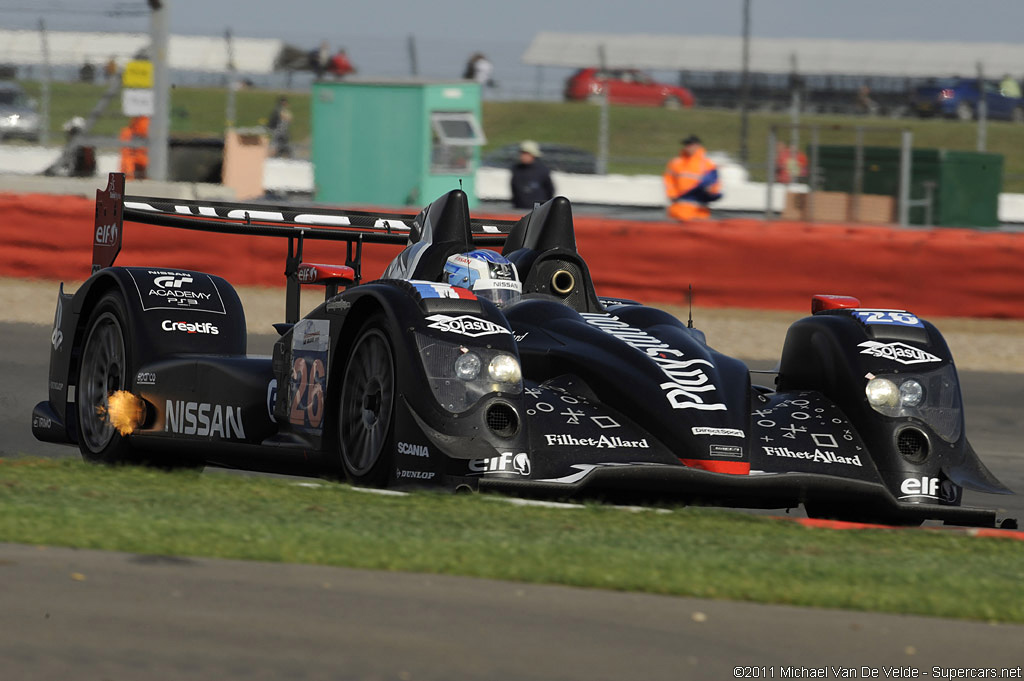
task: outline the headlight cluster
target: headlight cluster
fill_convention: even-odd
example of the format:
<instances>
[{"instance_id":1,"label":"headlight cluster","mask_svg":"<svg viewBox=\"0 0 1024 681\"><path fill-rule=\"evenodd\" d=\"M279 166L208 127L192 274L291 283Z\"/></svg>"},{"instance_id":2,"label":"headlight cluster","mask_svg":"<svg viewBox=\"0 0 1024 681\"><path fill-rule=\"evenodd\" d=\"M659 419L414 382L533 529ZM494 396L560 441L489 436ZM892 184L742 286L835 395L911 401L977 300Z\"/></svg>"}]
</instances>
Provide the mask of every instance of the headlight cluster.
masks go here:
<instances>
[{"instance_id":1,"label":"headlight cluster","mask_svg":"<svg viewBox=\"0 0 1024 681\"><path fill-rule=\"evenodd\" d=\"M921 404L925 393L924 388L921 383L912 378L904 380L898 386L894 381L887 378L874 377L866 385L865 392L870 404L877 409L882 408L916 407Z\"/></svg>"},{"instance_id":2,"label":"headlight cluster","mask_svg":"<svg viewBox=\"0 0 1024 681\"><path fill-rule=\"evenodd\" d=\"M916 374L899 374L872 376L865 386L865 395L870 406L876 411L890 417L911 417L919 419L930 426L941 438L949 442L958 441L962 428L962 412L959 389L955 371L951 365L931 372Z\"/></svg>"},{"instance_id":3,"label":"headlight cluster","mask_svg":"<svg viewBox=\"0 0 1024 681\"><path fill-rule=\"evenodd\" d=\"M416 338L427 379L437 400L445 409L457 413L467 410L486 394L499 392L518 393L522 391L522 373L518 359L508 352L483 348L470 348L417 333Z\"/></svg>"}]
</instances>

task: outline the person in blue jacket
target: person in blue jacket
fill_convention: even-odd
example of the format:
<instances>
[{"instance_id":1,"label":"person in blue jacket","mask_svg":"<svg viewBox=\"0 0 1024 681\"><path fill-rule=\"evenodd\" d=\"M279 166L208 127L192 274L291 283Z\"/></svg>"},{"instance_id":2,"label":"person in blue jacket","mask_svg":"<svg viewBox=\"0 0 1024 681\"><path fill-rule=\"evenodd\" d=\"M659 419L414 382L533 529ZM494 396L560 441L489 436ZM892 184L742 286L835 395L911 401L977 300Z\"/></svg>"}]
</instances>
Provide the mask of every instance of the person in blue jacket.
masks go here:
<instances>
[{"instance_id":1,"label":"person in blue jacket","mask_svg":"<svg viewBox=\"0 0 1024 681\"><path fill-rule=\"evenodd\" d=\"M541 153L539 146L535 141L527 140L521 143L519 147L519 161L512 167L511 184L512 205L516 208L532 209L536 203L544 203L554 197L554 188L549 169L540 159Z\"/></svg>"}]
</instances>

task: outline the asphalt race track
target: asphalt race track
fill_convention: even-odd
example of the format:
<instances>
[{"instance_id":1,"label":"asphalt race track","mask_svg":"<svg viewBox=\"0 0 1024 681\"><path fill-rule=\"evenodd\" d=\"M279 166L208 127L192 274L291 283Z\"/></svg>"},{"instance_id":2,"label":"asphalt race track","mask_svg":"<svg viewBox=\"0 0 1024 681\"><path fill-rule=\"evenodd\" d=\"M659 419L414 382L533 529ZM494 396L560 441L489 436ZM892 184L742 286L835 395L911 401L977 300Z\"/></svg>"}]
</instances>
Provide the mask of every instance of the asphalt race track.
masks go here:
<instances>
[{"instance_id":1,"label":"asphalt race track","mask_svg":"<svg viewBox=\"0 0 1024 681\"><path fill-rule=\"evenodd\" d=\"M783 667L870 666L885 678L881 665L920 668L1015 668L1022 664L1023 626L688 599L430 575L379 572L307 566L149 556L0 544L1 656L3 679L166 681L170 679L238 680L371 679L492 679L500 681L543 679L594 681L722 680L732 678L736 665L765 667L763 678L779 678Z\"/></svg>"},{"instance_id":2,"label":"asphalt race track","mask_svg":"<svg viewBox=\"0 0 1024 681\"><path fill-rule=\"evenodd\" d=\"M860 679L867 666L886 679L885 665L935 674L935 669L1016 668L1024 664L1024 626L737 603L510 583L444 576L374 572L335 568L151 556L0 544L0 679L132 679L136 681L175 679L616 679L727 679L736 666L763 667L758 678L781 678L785 667L854 666ZM42 325L0 323L4 349L0 361L0 456L78 456L75 448L38 443L30 433L30 408L45 397L50 329ZM1024 374L962 373L969 436L991 470L1013 489L1024 490L1024 465L1019 454L1024 438L1019 406L1024 403ZM1024 498L971 495L966 502L1001 509L1001 514L1024 519ZM250 351L268 352L270 338L252 339Z\"/></svg>"}]
</instances>

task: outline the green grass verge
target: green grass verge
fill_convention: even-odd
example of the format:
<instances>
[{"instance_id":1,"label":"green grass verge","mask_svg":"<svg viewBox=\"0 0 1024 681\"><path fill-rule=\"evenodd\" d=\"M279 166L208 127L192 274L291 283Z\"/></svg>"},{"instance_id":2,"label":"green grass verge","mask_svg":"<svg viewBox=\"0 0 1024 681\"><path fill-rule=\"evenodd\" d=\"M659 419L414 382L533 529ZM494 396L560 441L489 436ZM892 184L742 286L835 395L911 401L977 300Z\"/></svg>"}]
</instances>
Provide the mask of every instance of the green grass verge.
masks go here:
<instances>
[{"instance_id":1,"label":"green grass verge","mask_svg":"<svg viewBox=\"0 0 1024 681\"><path fill-rule=\"evenodd\" d=\"M739 157L741 119L738 112L697 108L681 110L612 106L609 115L609 172L628 174L660 174L668 160L678 152L680 138L691 132L699 134L709 149L725 151ZM569 144L597 153L600 107L588 103L487 101L483 106L483 123L488 142L483 152L528 138L546 142ZM836 126L866 126L864 141L866 145L899 146L900 138L893 128L912 130L915 147L975 151L978 133L975 123L937 119L892 119L806 114L800 122L820 126L820 144L854 144L854 131ZM217 87L175 87L171 94L171 134L187 136L222 136L226 125L227 90ZM294 116L291 139L298 144L311 143L310 93L247 89L236 93L236 126L246 127L264 124L278 96L287 93ZM1024 125L994 121L988 124L987 149L1004 154L1004 192L1024 192L1024 154L1008 153L1024 147ZM104 86L80 83L52 83L51 88L51 129L58 140L62 123L73 116L88 114L104 90ZM789 126L789 114L753 113L748 117L748 146L753 178L764 179L764 172L756 167L766 162L768 129L773 125ZM97 125L93 134L114 137L128 120L120 114L119 98ZM26 92L39 98L39 83L25 82ZM809 131L801 131L801 147L809 141Z\"/></svg>"},{"instance_id":2,"label":"green grass verge","mask_svg":"<svg viewBox=\"0 0 1024 681\"><path fill-rule=\"evenodd\" d=\"M514 506L487 495L456 495L424 492L405 496L374 496L334 482L310 489L285 479L98 467L71 460L0 459L0 541L134 552L300 563L447 574L689 596L1024 623L1024 543L1008 539L974 538L947 532L893 530L833 531L807 528L783 520L708 509L675 509L669 513L633 512L597 505L571 509Z\"/></svg>"}]
</instances>

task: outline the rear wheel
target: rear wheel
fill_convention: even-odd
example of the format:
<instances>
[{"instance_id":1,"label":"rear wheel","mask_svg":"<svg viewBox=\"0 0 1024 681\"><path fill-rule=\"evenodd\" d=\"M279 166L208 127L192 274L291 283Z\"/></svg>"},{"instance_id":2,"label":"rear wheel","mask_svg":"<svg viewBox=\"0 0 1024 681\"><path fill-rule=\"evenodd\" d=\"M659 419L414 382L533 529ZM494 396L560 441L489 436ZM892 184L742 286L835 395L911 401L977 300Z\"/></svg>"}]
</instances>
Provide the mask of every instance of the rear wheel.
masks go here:
<instances>
[{"instance_id":1,"label":"rear wheel","mask_svg":"<svg viewBox=\"0 0 1024 681\"><path fill-rule=\"evenodd\" d=\"M1019 107L1015 107L1012 113L1012 121L1019 124L1024 122L1024 107L1017 106Z\"/></svg>"},{"instance_id":2,"label":"rear wheel","mask_svg":"<svg viewBox=\"0 0 1024 681\"><path fill-rule=\"evenodd\" d=\"M116 391L127 389L130 363L130 344L127 340L125 307L122 295L115 290L103 296L90 314L85 341L81 355L76 398L79 448L85 460L104 463L124 463L130 460L130 448L126 438L117 431L106 417L110 395Z\"/></svg>"},{"instance_id":3,"label":"rear wheel","mask_svg":"<svg viewBox=\"0 0 1024 681\"><path fill-rule=\"evenodd\" d=\"M960 102L956 107L956 115L959 120L966 121L971 121L974 117L974 111L970 104L966 102Z\"/></svg>"},{"instance_id":4,"label":"rear wheel","mask_svg":"<svg viewBox=\"0 0 1024 681\"><path fill-rule=\"evenodd\" d=\"M345 473L353 483L384 487L393 466L393 456L388 446L394 426L394 407L397 383L392 345L385 331L382 317L376 316L370 318L363 326L351 351L344 371L338 419L340 453Z\"/></svg>"}]
</instances>

